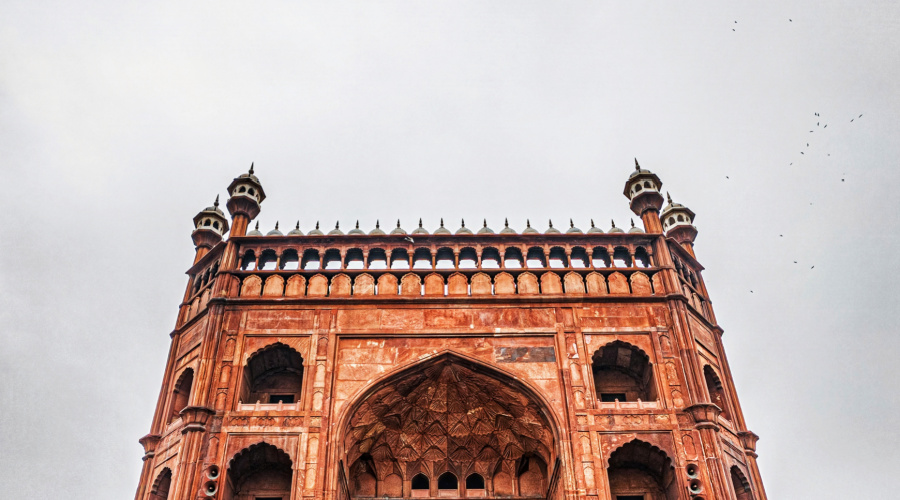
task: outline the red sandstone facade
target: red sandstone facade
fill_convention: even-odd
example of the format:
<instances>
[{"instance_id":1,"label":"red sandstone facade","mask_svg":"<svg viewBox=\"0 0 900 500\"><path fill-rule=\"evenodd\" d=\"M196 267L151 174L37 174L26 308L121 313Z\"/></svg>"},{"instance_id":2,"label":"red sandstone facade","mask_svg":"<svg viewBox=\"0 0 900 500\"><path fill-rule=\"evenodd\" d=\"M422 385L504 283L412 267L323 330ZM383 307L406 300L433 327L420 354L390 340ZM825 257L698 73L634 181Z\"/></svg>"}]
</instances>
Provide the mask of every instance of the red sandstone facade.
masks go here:
<instances>
[{"instance_id":1,"label":"red sandstone facade","mask_svg":"<svg viewBox=\"0 0 900 500\"><path fill-rule=\"evenodd\" d=\"M693 249L693 212L670 201L664 210L659 177L637 166L624 190L646 231L592 230L504 231L434 231L371 231L291 233L247 231L266 195L252 170L229 185L231 224L216 204L197 215L192 236L198 251L176 325L151 432L140 440L146 451L136 500L178 499L267 500L394 498L475 498L627 500L766 499L754 452L757 436L747 430L722 345L721 336Z\"/></svg>"}]
</instances>

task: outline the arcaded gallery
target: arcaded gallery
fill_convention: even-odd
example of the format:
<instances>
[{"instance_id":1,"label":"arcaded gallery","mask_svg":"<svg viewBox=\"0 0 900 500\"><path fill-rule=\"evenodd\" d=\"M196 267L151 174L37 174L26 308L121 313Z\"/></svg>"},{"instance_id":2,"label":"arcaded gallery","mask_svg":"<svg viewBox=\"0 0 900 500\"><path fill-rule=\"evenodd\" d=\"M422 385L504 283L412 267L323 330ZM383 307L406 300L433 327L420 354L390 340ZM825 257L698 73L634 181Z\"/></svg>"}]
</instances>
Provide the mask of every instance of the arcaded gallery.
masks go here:
<instances>
[{"instance_id":1,"label":"arcaded gallery","mask_svg":"<svg viewBox=\"0 0 900 500\"><path fill-rule=\"evenodd\" d=\"M756 435L747 429L722 344L723 329L718 325L693 245L697 233L692 210L663 196L661 179L636 163L623 188L639 223L580 229L573 223L542 229L480 224L425 228L421 220L407 229L395 221L366 230L289 227L264 232L250 228L267 196L252 167L229 184L226 216L218 202L196 214L192 238L197 250L165 363L160 394L150 432L140 440L146 454L135 500L328 500L426 498L483 498L570 500L762 500L766 498L756 461Z\"/></svg>"}]
</instances>

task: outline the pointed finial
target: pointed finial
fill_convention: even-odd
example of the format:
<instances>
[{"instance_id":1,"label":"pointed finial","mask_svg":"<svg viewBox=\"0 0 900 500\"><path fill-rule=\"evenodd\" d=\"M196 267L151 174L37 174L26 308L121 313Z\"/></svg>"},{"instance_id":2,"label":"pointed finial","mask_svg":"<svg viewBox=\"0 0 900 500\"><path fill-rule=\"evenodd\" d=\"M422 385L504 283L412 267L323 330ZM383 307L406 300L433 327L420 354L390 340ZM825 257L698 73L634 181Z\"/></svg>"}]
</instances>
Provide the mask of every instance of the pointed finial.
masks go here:
<instances>
[{"instance_id":1,"label":"pointed finial","mask_svg":"<svg viewBox=\"0 0 900 500\"><path fill-rule=\"evenodd\" d=\"M278 230L279 228L279 221L276 221L275 230Z\"/></svg>"},{"instance_id":2,"label":"pointed finial","mask_svg":"<svg viewBox=\"0 0 900 500\"><path fill-rule=\"evenodd\" d=\"M422 228L423 227L422 218L419 218L419 223L418 221L419 227L420 228Z\"/></svg>"},{"instance_id":3,"label":"pointed finial","mask_svg":"<svg viewBox=\"0 0 900 500\"><path fill-rule=\"evenodd\" d=\"M667 199L669 204L671 204L673 203L670 195L668 191L667 192Z\"/></svg>"},{"instance_id":4,"label":"pointed finial","mask_svg":"<svg viewBox=\"0 0 900 500\"><path fill-rule=\"evenodd\" d=\"M529 229L531 227L530 224L530 219L526 219L526 225Z\"/></svg>"},{"instance_id":5,"label":"pointed finial","mask_svg":"<svg viewBox=\"0 0 900 500\"><path fill-rule=\"evenodd\" d=\"M295 227L296 230L299 230L299 220L298 220Z\"/></svg>"},{"instance_id":6,"label":"pointed finial","mask_svg":"<svg viewBox=\"0 0 900 500\"><path fill-rule=\"evenodd\" d=\"M615 228L616 226L614 220L611 220L611 221L612 226L610 227Z\"/></svg>"},{"instance_id":7,"label":"pointed finial","mask_svg":"<svg viewBox=\"0 0 900 500\"><path fill-rule=\"evenodd\" d=\"M397 228L400 228L400 221L398 218L397 223Z\"/></svg>"},{"instance_id":8,"label":"pointed finial","mask_svg":"<svg viewBox=\"0 0 900 500\"><path fill-rule=\"evenodd\" d=\"M251 166L249 170L249 174L254 174L254 164L255 163L251 162Z\"/></svg>"},{"instance_id":9,"label":"pointed finial","mask_svg":"<svg viewBox=\"0 0 900 500\"><path fill-rule=\"evenodd\" d=\"M219 205L219 195L217 195L213 205L216 209Z\"/></svg>"},{"instance_id":10,"label":"pointed finial","mask_svg":"<svg viewBox=\"0 0 900 500\"><path fill-rule=\"evenodd\" d=\"M339 229L339 221L336 221L335 229Z\"/></svg>"},{"instance_id":11,"label":"pointed finial","mask_svg":"<svg viewBox=\"0 0 900 500\"><path fill-rule=\"evenodd\" d=\"M631 227L634 228L635 226L635 224L633 218L629 221L631 222Z\"/></svg>"},{"instance_id":12,"label":"pointed finial","mask_svg":"<svg viewBox=\"0 0 900 500\"><path fill-rule=\"evenodd\" d=\"M504 220L504 224L508 229L509 225L508 222L508 218L505 218Z\"/></svg>"},{"instance_id":13,"label":"pointed finial","mask_svg":"<svg viewBox=\"0 0 900 500\"><path fill-rule=\"evenodd\" d=\"M486 219L483 219L483 227L487 228L485 227L487 227Z\"/></svg>"},{"instance_id":14,"label":"pointed finial","mask_svg":"<svg viewBox=\"0 0 900 500\"><path fill-rule=\"evenodd\" d=\"M552 228L553 228L552 221L553 220L549 220L549 227Z\"/></svg>"},{"instance_id":15,"label":"pointed finial","mask_svg":"<svg viewBox=\"0 0 900 500\"><path fill-rule=\"evenodd\" d=\"M360 221L356 220L355 228L358 229L359 229L359 222Z\"/></svg>"},{"instance_id":16,"label":"pointed finial","mask_svg":"<svg viewBox=\"0 0 900 500\"><path fill-rule=\"evenodd\" d=\"M634 157L635 163L635 170L638 171L640 170L640 166L637 159L635 158Z\"/></svg>"},{"instance_id":17,"label":"pointed finial","mask_svg":"<svg viewBox=\"0 0 900 500\"><path fill-rule=\"evenodd\" d=\"M320 227L319 221L317 221L316 224L315 229L317 229L317 231Z\"/></svg>"},{"instance_id":18,"label":"pointed finial","mask_svg":"<svg viewBox=\"0 0 900 500\"><path fill-rule=\"evenodd\" d=\"M465 228L465 223L463 218L461 221L461 227Z\"/></svg>"},{"instance_id":19,"label":"pointed finial","mask_svg":"<svg viewBox=\"0 0 900 500\"><path fill-rule=\"evenodd\" d=\"M380 229L380 221L378 218L376 221L376 229Z\"/></svg>"},{"instance_id":20,"label":"pointed finial","mask_svg":"<svg viewBox=\"0 0 900 500\"><path fill-rule=\"evenodd\" d=\"M595 227L595 224L593 219L591 219L591 226L592 228Z\"/></svg>"},{"instance_id":21,"label":"pointed finial","mask_svg":"<svg viewBox=\"0 0 900 500\"><path fill-rule=\"evenodd\" d=\"M572 219L570 217L570 228L574 228L574 224Z\"/></svg>"},{"instance_id":22,"label":"pointed finial","mask_svg":"<svg viewBox=\"0 0 900 500\"><path fill-rule=\"evenodd\" d=\"M259 228L259 221L257 221L256 224L255 228L258 232Z\"/></svg>"}]
</instances>

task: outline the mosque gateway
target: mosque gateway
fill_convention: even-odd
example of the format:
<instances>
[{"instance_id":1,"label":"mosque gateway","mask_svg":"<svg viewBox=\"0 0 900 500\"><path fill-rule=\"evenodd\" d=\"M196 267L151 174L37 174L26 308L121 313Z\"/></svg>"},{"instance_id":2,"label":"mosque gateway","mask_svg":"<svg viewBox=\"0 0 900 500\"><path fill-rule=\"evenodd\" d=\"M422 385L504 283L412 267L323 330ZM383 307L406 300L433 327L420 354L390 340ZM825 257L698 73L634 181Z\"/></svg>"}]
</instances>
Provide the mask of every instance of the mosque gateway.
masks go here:
<instances>
[{"instance_id":1,"label":"mosque gateway","mask_svg":"<svg viewBox=\"0 0 900 500\"><path fill-rule=\"evenodd\" d=\"M711 303L692 244L697 234L692 210L661 196L662 181L636 164L623 189L642 227L579 230L576 226L493 230L486 223L429 231L420 223L408 232L398 223L372 229L299 229L248 230L266 196L253 168L230 183L226 215L217 202L194 217L196 255L178 314L151 432L140 439L146 454L135 500L190 499L251 500L329 500L426 498L639 500L766 499L754 452L758 437L746 428Z\"/></svg>"}]
</instances>

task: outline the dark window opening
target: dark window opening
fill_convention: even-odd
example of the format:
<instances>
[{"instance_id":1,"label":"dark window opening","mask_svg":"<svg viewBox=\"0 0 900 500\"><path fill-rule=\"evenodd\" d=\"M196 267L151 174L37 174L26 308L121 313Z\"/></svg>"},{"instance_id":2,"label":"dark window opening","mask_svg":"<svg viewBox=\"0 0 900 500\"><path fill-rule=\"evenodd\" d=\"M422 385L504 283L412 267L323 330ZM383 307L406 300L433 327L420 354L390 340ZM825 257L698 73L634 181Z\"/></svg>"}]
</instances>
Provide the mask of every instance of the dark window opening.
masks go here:
<instances>
[{"instance_id":1,"label":"dark window opening","mask_svg":"<svg viewBox=\"0 0 900 500\"><path fill-rule=\"evenodd\" d=\"M451 490L458 489L458 480L455 475L449 472L445 472L445 473L438 477L438 489L443 490Z\"/></svg>"},{"instance_id":2,"label":"dark window opening","mask_svg":"<svg viewBox=\"0 0 900 500\"><path fill-rule=\"evenodd\" d=\"M485 489L485 485L484 478L480 475L476 473L467 476L465 484L467 490L472 490Z\"/></svg>"},{"instance_id":3,"label":"dark window opening","mask_svg":"<svg viewBox=\"0 0 900 500\"><path fill-rule=\"evenodd\" d=\"M295 400L295 395L291 394L280 394L278 395L270 395L268 400L269 404L276 404L280 402L284 404L293 404Z\"/></svg>"},{"instance_id":4,"label":"dark window opening","mask_svg":"<svg viewBox=\"0 0 900 500\"><path fill-rule=\"evenodd\" d=\"M616 500L644 500L645 497L642 495L628 495L624 496L620 495L616 495Z\"/></svg>"},{"instance_id":5,"label":"dark window opening","mask_svg":"<svg viewBox=\"0 0 900 500\"><path fill-rule=\"evenodd\" d=\"M600 398L601 402L608 403L614 403L617 399L620 403L626 401L626 393L601 393Z\"/></svg>"},{"instance_id":6,"label":"dark window opening","mask_svg":"<svg viewBox=\"0 0 900 500\"><path fill-rule=\"evenodd\" d=\"M412 478L411 489L416 490L426 490L430 489L430 482L428 478L423 474L419 474Z\"/></svg>"}]
</instances>

